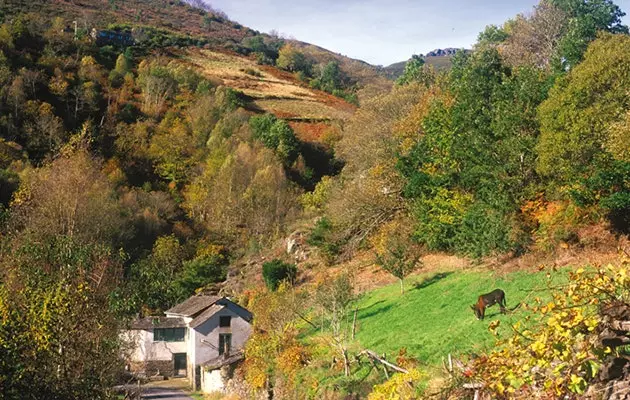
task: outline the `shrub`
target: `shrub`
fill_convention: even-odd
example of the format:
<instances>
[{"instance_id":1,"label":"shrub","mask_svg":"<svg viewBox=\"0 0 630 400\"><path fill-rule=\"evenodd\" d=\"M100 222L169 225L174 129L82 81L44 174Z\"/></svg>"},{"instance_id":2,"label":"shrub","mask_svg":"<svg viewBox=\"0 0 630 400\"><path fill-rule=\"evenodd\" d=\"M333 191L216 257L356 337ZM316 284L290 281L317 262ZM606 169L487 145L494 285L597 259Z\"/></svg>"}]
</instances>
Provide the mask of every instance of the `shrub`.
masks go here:
<instances>
[{"instance_id":1,"label":"shrub","mask_svg":"<svg viewBox=\"0 0 630 400\"><path fill-rule=\"evenodd\" d=\"M290 165L297 157L299 153L300 144L292 129L286 121L277 118L271 114L267 114L262 116L255 116L250 119L250 126L252 130L254 138L259 140L268 148L273 149L286 165Z\"/></svg>"},{"instance_id":2,"label":"shrub","mask_svg":"<svg viewBox=\"0 0 630 400\"><path fill-rule=\"evenodd\" d=\"M504 213L492 206L481 202L476 202L471 206L463 217L462 221L455 238L455 250L461 253L477 258L493 254L502 253L513 249L514 245L511 240L511 235L509 219Z\"/></svg>"},{"instance_id":3,"label":"shrub","mask_svg":"<svg viewBox=\"0 0 630 400\"><path fill-rule=\"evenodd\" d=\"M531 220L530 224L534 226L533 235L534 244L536 249L548 252L553 250L562 242L574 242L577 238L577 232L580 227L589 222L587 212L579 207L567 201L546 202L540 199L533 201L527 202L521 209L526 218Z\"/></svg>"},{"instance_id":4,"label":"shrub","mask_svg":"<svg viewBox=\"0 0 630 400\"><path fill-rule=\"evenodd\" d=\"M286 263L278 259L273 260L263 264L263 279L266 285L270 290L275 291L282 281L288 281L292 283L294 281L297 274L297 268L294 264Z\"/></svg>"},{"instance_id":5,"label":"shrub","mask_svg":"<svg viewBox=\"0 0 630 400\"><path fill-rule=\"evenodd\" d=\"M300 201L303 207L307 211L319 211L323 210L329 197L330 192L333 184L333 179L329 176L324 176L316 186L312 192L306 192L300 197Z\"/></svg>"},{"instance_id":6,"label":"shrub","mask_svg":"<svg viewBox=\"0 0 630 400\"><path fill-rule=\"evenodd\" d=\"M465 214L472 201L472 195L459 191L440 188L431 196L426 196L416 202L414 213L417 223L415 234L414 234L417 239L427 246L428 250L451 250L454 246L454 240L456 233L460 227Z\"/></svg>"},{"instance_id":7,"label":"shrub","mask_svg":"<svg viewBox=\"0 0 630 400\"><path fill-rule=\"evenodd\" d=\"M260 72L256 70L251 68L246 68L248 69L244 69L243 72L249 75L257 77L263 77L263 74Z\"/></svg>"},{"instance_id":8,"label":"shrub","mask_svg":"<svg viewBox=\"0 0 630 400\"><path fill-rule=\"evenodd\" d=\"M367 399L372 400L403 399L420 398L425 388L421 382L425 375L417 369L413 369L406 373L399 373L395 375L390 379L382 384L374 386L373 390Z\"/></svg>"},{"instance_id":9,"label":"shrub","mask_svg":"<svg viewBox=\"0 0 630 400\"><path fill-rule=\"evenodd\" d=\"M206 254L204 253L199 255L194 259L183 263L183 268L182 272L178 278L174 283L181 298L185 298L191 295L198 289L202 288L207 285L220 282L226 279L227 260L224 254L220 253L216 254Z\"/></svg>"},{"instance_id":10,"label":"shrub","mask_svg":"<svg viewBox=\"0 0 630 400\"><path fill-rule=\"evenodd\" d=\"M307 239L307 243L312 246L318 247L321 253L321 254L328 263L332 263L336 257L340 254L342 244L334 235L333 226L329 218L323 217L316 222L315 226Z\"/></svg>"}]
</instances>

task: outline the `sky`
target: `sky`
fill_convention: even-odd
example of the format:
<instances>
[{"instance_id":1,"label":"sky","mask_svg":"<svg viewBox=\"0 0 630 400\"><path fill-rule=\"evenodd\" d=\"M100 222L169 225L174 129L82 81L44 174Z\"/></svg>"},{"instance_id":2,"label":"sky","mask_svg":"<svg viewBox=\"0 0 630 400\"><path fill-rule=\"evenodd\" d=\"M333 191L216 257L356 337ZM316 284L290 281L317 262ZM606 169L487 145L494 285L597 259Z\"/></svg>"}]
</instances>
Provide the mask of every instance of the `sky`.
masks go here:
<instances>
[{"instance_id":1,"label":"sky","mask_svg":"<svg viewBox=\"0 0 630 400\"><path fill-rule=\"evenodd\" d=\"M499 25L518 14L530 12L538 0L341 0L206 0L210 5L227 13L230 18L250 28L266 33L275 30L288 37L320 46L332 51L376 65L387 65L409 59L412 54L424 54L437 48L456 47L470 48L484 27L491 24ZM616 0L617 4L626 12L630 11L630 0ZM630 25L630 18L625 16L624 22Z\"/></svg>"}]
</instances>

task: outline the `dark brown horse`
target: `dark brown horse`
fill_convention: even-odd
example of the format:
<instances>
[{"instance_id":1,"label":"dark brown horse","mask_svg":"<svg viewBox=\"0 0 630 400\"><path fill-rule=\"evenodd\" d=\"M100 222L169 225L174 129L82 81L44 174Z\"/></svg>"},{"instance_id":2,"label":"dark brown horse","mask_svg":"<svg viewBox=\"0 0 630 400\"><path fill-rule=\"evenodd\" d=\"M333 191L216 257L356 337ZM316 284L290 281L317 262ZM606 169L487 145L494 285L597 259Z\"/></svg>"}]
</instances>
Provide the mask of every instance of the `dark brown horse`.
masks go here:
<instances>
[{"instance_id":1,"label":"dark brown horse","mask_svg":"<svg viewBox=\"0 0 630 400\"><path fill-rule=\"evenodd\" d=\"M480 296L479 297L477 303L471 306L476 316L479 320L483 320L485 315L485 309L495 304L499 304L502 313L506 312L505 292L500 289L496 289L491 292Z\"/></svg>"}]
</instances>

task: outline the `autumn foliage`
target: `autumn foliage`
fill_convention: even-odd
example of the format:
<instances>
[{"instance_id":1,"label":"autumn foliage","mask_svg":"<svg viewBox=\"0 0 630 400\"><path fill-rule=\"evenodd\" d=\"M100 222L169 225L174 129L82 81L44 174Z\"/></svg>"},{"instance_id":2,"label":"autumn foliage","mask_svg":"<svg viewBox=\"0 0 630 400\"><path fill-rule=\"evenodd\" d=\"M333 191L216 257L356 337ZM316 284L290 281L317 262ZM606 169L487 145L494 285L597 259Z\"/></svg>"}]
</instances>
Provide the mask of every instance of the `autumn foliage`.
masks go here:
<instances>
[{"instance_id":1,"label":"autumn foliage","mask_svg":"<svg viewBox=\"0 0 630 400\"><path fill-rule=\"evenodd\" d=\"M472 364L472 381L485 383L486 390L498 398L560 398L584 393L598 376L598 372L622 350L609 347L602 343L601 334L613 321L605 314L610 308L627 307L630 300L630 282L626 263L622 265L591 268L581 268L569 273L568 284L552 288L552 301L544 302L537 298L530 304L524 306L531 312L524 320L510 327L502 327L496 321L490 324L490 329L496 334L503 331L509 338L499 341L497 349L474 360Z\"/></svg>"}]
</instances>

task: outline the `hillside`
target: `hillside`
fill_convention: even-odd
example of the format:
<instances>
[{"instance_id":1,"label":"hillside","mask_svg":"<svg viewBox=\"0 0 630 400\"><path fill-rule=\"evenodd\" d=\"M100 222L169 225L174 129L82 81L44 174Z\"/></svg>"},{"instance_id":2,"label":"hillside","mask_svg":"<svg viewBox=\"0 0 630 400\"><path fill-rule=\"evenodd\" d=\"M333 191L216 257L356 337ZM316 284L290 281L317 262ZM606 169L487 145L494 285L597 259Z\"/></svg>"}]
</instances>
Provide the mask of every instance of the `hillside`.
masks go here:
<instances>
[{"instance_id":1,"label":"hillside","mask_svg":"<svg viewBox=\"0 0 630 400\"><path fill-rule=\"evenodd\" d=\"M370 86L380 91L385 91L391 89L391 83L387 78L383 77L378 68L366 62L350 58L330 51L316 45L297 41L290 41L294 44L306 54L318 63L324 64L330 61L335 60L339 62L343 70L357 82L364 86Z\"/></svg>"},{"instance_id":2,"label":"hillside","mask_svg":"<svg viewBox=\"0 0 630 400\"><path fill-rule=\"evenodd\" d=\"M53 0L49 1L31 0L5 0L0 7L4 16L12 16L22 13L40 13L51 18L59 16L68 21L69 26L73 20L79 21L79 28L97 27L104 28L111 24L122 23L159 28L185 35L205 37L218 46L231 42L240 42L243 38L255 35L254 31L228 19L222 15L195 8L179 0Z\"/></svg>"},{"instance_id":3,"label":"hillside","mask_svg":"<svg viewBox=\"0 0 630 400\"><path fill-rule=\"evenodd\" d=\"M68 28L72 28L74 20L78 22L78 28L88 32L93 28L101 29L110 28L133 33L137 44L135 52L142 53L157 51L174 46L188 49L177 53L176 57L181 57L185 64L191 65L214 82L237 90L245 94L251 101L250 108L256 112L270 112L289 121L300 136L306 140L317 142L324 132L329 131L332 124L348 119L356 108L339 98L319 90L312 90L305 82L299 82L293 74L256 61L255 56L247 46L247 40L258 37L270 42L276 40L282 43L285 39L275 39L250 29L228 19L226 15L209 7L205 10L193 7L183 1L161 0L142 0L118 1L96 0L56 0L49 2L15 0L3 3L0 7L2 14L10 17L24 12L43 13L53 18L60 17ZM367 87L374 93L388 90L392 84L377 72L376 68L364 62L348 58L314 45L295 41L286 41L302 49L315 66L324 65L333 60L338 62L343 73L349 78L350 90L354 91Z\"/></svg>"},{"instance_id":4,"label":"hillside","mask_svg":"<svg viewBox=\"0 0 630 400\"><path fill-rule=\"evenodd\" d=\"M483 269L479 271L461 271L446 270L420 274L408 279L406 293L401 296L399 285L395 284L366 293L358 302L357 327L357 341L364 347L382 354L395 355L403 347L407 349L409 355L438 370L449 353L464 356L481 353L491 349L496 339L487 329L488 322L498 320L508 327L524 317L522 309L506 315L500 314L498 305L489 309L484 322L476 319L470 307L476 300L476 296L500 288L505 291L508 310L515 308L522 302L533 301L532 292L537 292L536 296L543 296L548 300L547 285L561 284L561 278L566 279L566 272L554 272L554 281L547 282L546 272L516 272L504 274L496 274Z\"/></svg>"},{"instance_id":5,"label":"hillside","mask_svg":"<svg viewBox=\"0 0 630 400\"><path fill-rule=\"evenodd\" d=\"M381 69L310 44L250 30L198 1L162 0L17 0L0 2L0 397L10 400L112 400L112 387L152 377L149 361L165 375L210 367L210 353L191 347L188 319L171 319L163 328L148 322L187 299L196 304L198 295L224 296L248 311L236 325L221 317L199 344L238 358L227 394L213 393L210 398L417 400L436 393L440 399L582 398L589 391L610 392L621 384L629 393L630 259L630 36L612 2L543 1L530 13L486 29L469 53L451 63L454 49L435 50L426 57L440 72L425 67L420 57ZM172 340L162 357L133 360L130 353L138 343L123 334L139 316L157 348ZM478 297L498 287L507 293L507 316L490 307L483 323L473 317L498 297ZM186 347L192 362L184 368L173 349ZM232 328L243 334L244 348L231 348ZM144 374L130 376L124 365L135 361ZM394 84L382 74L394 77L404 67L404 75ZM443 362L450 353L456 362Z\"/></svg>"},{"instance_id":6,"label":"hillside","mask_svg":"<svg viewBox=\"0 0 630 400\"><path fill-rule=\"evenodd\" d=\"M212 80L240 91L252 99L255 106L264 111L273 113L282 118L293 121L318 122L346 119L353 113L355 107L338 98L321 91L315 91L298 82L293 75L269 66L258 65L254 60L233 53L208 50L190 50L183 54L183 60L189 65L193 65L206 76Z\"/></svg>"},{"instance_id":7,"label":"hillside","mask_svg":"<svg viewBox=\"0 0 630 400\"><path fill-rule=\"evenodd\" d=\"M208 11L194 7L181 0L53 0L49 1L35 0L9 0L0 4L1 14L10 17L22 13L40 13L51 18L62 17L70 27L73 21L79 21L79 28L90 29L94 27L103 29L113 24L121 24L129 26L158 28L179 35L202 39L203 45L210 45L216 48L239 50L244 39L262 34L231 20L226 15L209 7ZM360 85L377 85L381 90L389 87L386 79L379 75L376 67L362 61L352 59L308 43L289 41L301 48L318 63L325 63L331 60L337 60L346 74Z\"/></svg>"}]
</instances>

